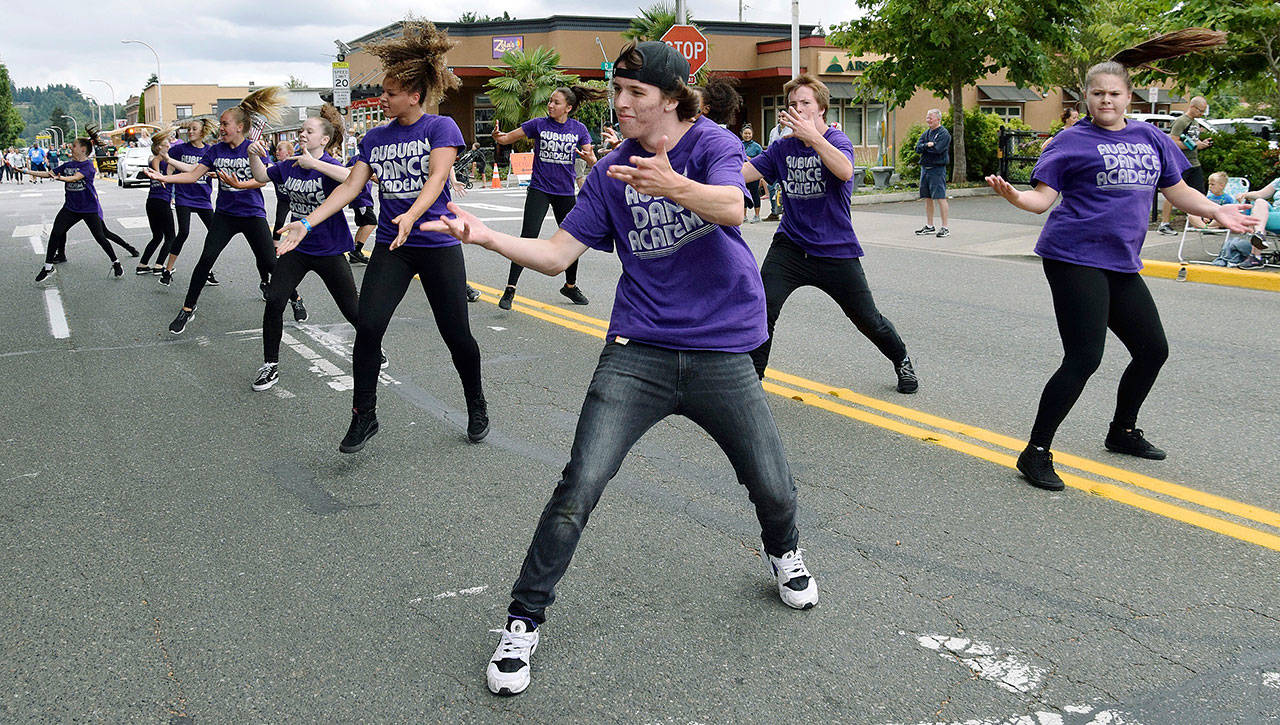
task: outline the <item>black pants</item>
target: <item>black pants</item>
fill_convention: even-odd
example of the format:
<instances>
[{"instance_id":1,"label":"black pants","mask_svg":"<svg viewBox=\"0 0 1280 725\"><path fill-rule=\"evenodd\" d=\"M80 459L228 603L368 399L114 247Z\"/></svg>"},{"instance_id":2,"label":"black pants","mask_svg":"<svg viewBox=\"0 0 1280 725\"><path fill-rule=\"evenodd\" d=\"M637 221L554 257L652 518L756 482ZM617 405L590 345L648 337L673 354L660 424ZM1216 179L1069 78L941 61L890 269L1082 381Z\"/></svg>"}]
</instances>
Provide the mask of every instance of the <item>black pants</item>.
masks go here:
<instances>
[{"instance_id":1,"label":"black pants","mask_svg":"<svg viewBox=\"0 0 1280 725\"><path fill-rule=\"evenodd\" d=\"M237 217L214 212L201 257L194 268L183 307L194 309L200 294L207 281L207 277L218 257L236 234L243 234L253 253L261 281L268 282L275 263L275 253L266 219L259 217Z\"/></svg>"},{"instance_id":2,"label":"black pants","mask_svg":"<svg viewBox=\"0 0 1280 725\"><path fill-rule=\"evenodd\" d=\"M288 201L277 196L277 200L275 212L274 223L271 229L272 241L279 241L280 236L277 230L283 227L289 219L290 209Z\"/></svg>"},{"instance_id":3,"label":"black pants","mask_svg":"<svg viewBox=\"0 0 1280 725\"><path fill-rule=\"evenodd\" d=\"M761 206L762 186L764 182L761 179L747 184L748 191L750 192L750 204L745 208L754 209L758 215Z\"/></svg>"},{"instance_id":4,"label":"black pants","mask_svg":"<svg viewBox=\"0 0 1280 725\"><path fill-rule=\"evenodd\" d=\"M279 350L283 328L283 314L287 301L294 295L298 285L308 272L317 272L336 303L343 317L354 326L357 322L358 308L358 297L349 263L345 254L318 256L294 250L278 257L268 288L263 320L264 362L275 363L279 361Z\"/></svg>"},{"instance_id":5,"label":"black pants","mask_svg":"<svg viewBox=\"0 0 1280 725\"><path fill-rule=\"evenodd\" d=\"M387 244L375 244L364 275L359 297L359 314L353 354L354 409L362 412L376 408L376 389L381 360L382 340L394 312L403 298L414 275L419 275L441 337L450 351L454 365L461 379L467 401L482 397L480 352L469 327L464 258L460 245L441 248L401 247L392 251Z\"/></svg>"},{"instance_id":6,"label":"black pants","mask_svg":"<svg viewBox=\"0 0 1280 725\"><path fill-rule=\"evenodd\" d=\"M1120 380L1113 423L1130 429L1135 426L1139 409L1149 393L1168 354L1168 345L1156 307L1142 278L1136 273L1121 273L1058 261L1043 259L1043 266L1051 291L1064 353L1062 363L1045 386L1030 438L1030 444L1049 448L1057 429L1080 395L1088 379L1098 368L1102 359L1107 330L1111 328L1133 357Z\"/></svg>"},{"instance_id":7,"label":"black pants","mask_svg":"<svg viewBox=\"0 0 1280 725\"><path fill-rule=\"evenodd\" d=\"M103 220L98 214L73 212L64 207L60 209L55 217L49 237L45 260L45 264L51 264L57 259L65 256L66 239L68 230L78 222L84 222L93 236L95 240L113 262L118 260L111 246L111 233L107 231Z\"/></svg>"},{"instance_id":8,"label":"black pants","mask_svg":"<svg viewBox=\"0 0 1280 725\"><path fill-rule=\"evenodd\" d=\"M776 322L787 298L801 286L814 286L832 298L863 335L873 342L883 355L896 364L906 357L906 348L891 322L878 311L858 258L832 258L809 255L793 242L782 237L776 237L760 270L766 295L768 340L751 353L757 374L763 379L768 362Z\"/></svg>"},{"instance_id":9,"label":"black pants","mask_svg":"<svg viewBox=\"0 0 1280 725\"><path fill-rule=\"evenodd\" d=\"M157 263L164 261L164 249L171 246L175 235L174 221L168 200L148 198L145 204L146 213L152 236L143 253L139 263L142 267L147 265L153 252L159 251L156 258Z\"/></svg>"},{"instance_id":10,"label":"black pants","mask_svg":"<svg viewBox=\"0 0 1280 725\"><path fill-rule=\"evenodd\" d=\"M171 245L161 250L161 259L171 255L177 257L189 235L191 214L195 213L201 220L207 231L212 227L213 211L209 209L195 208L183 205L175 205L175 212L177 231Z\"/></svg>"},{"instance_id":11,"label":"black pants","mask_svg":"<svg viewBox=\"0 0 1280 725\"><path fill-rule=\"evenodd\" d=\"M549 205L553 211L557 224L560 224L574 206L577 198L572 195L553 195L531 188L527 192L524 209L521 236L528 238L538 238ZM515 287L524 268L513 262L511 264L507 285ZM577 263L576 259L565 271L566 284L576 284Z\"/></svg>"}]
</instances>

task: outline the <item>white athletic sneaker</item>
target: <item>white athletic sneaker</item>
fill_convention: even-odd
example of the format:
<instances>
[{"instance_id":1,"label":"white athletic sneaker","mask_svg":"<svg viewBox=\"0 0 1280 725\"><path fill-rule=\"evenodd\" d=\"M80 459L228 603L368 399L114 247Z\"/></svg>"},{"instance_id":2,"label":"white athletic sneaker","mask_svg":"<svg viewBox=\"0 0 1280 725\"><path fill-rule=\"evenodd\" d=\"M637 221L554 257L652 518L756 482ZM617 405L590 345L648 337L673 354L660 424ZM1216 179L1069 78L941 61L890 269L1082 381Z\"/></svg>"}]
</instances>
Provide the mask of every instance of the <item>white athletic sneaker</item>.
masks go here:
<instances>
[{"instance_id":1,"label":"white athletic sneaker","mask_svg":"<svg viewBox=\"0 0 1280 725\"><path fill-rule=\"evenodd\" d=\"M766 561L772 575L776 577L778 589L781 599L787 606L797 609L809 609L816 605L818 598L818 587L814 578L807 569L802 558L802 549L797 548L785 553L780 557L775 557L766 553Z\"/></svg>"},{"instance_id":2,"label":"white athletic sneaker","mask_svg":"<svg viewBox=\"0 0 1280 725\"><path fill-rule=\"evenodd\" d=\"M502 630L499 644L487 667L487 686L492 693L500 695L514 695L523 692L530 684L530 658L537 648L539 640L539 630L528 631L528 623L523 620L513 618L508 620L506 628Z\"/></svg>"}]
</instances>

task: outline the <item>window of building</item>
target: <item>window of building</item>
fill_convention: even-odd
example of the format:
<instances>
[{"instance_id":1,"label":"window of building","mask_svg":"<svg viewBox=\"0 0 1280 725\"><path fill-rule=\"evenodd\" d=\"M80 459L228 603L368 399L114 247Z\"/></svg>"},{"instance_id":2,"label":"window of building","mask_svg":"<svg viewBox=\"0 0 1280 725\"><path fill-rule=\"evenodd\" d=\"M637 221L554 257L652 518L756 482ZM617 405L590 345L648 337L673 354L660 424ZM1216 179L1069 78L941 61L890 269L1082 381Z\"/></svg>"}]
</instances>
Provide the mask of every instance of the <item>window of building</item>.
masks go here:
<instances>
[{"instance_id":1,"label":"window of building","mask_svg":"<svg viewBox=\"0 0 1280 725\"><path fill-rule=\"evenodd\" d=\"M193 114L193 105L176 105L176 117L179 119L191 118Z\"/></svg>"},{"instance_id":2,"label":"window of building","mask_svg":"<svg viewBox=\"0 0 1280 725\"><path fill-rule=\"evenodd\" d=\"M999 106L983 105L978 107L981 112L996 115L1004 119L1022 119L1022 105Z\"/></svg>"},{"instance_id":3,"label":"window of building","mask_svg":"<svg viewBox=\"0 0 1280 725\"><path fill-rule=\"evenodd\" d=\"M767 144L769 135L771 131L777 123L777 114L779 110L785 107L785 97L780 96L766 97L762 97L762 123L756 137L762 145Z\"/></svg>"},{"instance_id":4,"label":"window of building","mask_svg":"<svg viewBox=\"0 0 1280 725\"><path fill-rule=\"evenodd\" d=\"M494 125L495 112L491 100L487 94L477 94L474 100L473 122L474 140L479 143L482 149L495 149L496 143L492 136Z\"/></svg>"},{"instance_id":5,"label":"window of building","mask_svg":"<svg viewBox=\"0 0 1280 725\"><path fill-rule=\"evenodd\" d=\"M871 147L876 147L880 145L885 123L885 106L881 104L867 104L865 111L865 141L864 146Z\"/></svg>"}]
</instances>

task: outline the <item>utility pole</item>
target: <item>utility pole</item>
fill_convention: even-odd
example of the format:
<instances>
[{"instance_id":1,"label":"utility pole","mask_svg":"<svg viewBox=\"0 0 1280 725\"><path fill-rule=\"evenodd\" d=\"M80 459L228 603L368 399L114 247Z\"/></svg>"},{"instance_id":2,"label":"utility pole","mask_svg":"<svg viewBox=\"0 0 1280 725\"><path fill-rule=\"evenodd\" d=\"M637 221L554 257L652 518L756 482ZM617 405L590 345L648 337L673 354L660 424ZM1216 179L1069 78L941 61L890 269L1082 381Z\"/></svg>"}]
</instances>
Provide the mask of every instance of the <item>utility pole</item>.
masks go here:
<instances>
[{"instance_id":1,"label":"utility pole","mask_svg":"<svg viewBox=\"0 0 1280 725\"><path fill-rule=\"evenodd\" d=\"M799 53L799 0L791 0L791 7L792 12L791 23L791 70L792 78L796 77L800 74Z\"/></svg>"}]
</instances>

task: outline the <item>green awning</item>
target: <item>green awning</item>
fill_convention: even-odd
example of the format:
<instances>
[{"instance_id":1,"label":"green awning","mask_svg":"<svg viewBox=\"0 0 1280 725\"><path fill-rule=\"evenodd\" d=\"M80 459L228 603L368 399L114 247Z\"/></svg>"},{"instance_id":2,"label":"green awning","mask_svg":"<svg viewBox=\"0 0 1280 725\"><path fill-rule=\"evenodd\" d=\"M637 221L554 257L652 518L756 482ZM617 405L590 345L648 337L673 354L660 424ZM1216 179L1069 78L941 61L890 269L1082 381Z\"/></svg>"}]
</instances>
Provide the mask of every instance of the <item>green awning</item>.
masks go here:
<instances>
[{"instance_id":1,"label":"green awning","mask_svg":"<svg viewBox=\"0 0 1280 725\"><path fill-rule=\"evenodd\" d=\"M1042 99L1041 95L1034 91L1013 86L989 86L979 85L977 89L990 101L1021 103L1029 101L1037 101Z\"/></svg>"}]
</instances>

